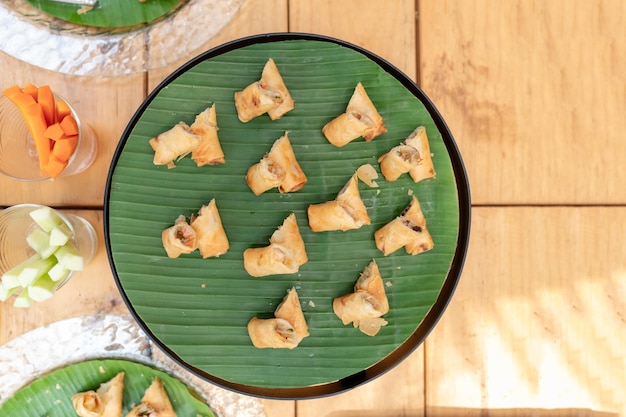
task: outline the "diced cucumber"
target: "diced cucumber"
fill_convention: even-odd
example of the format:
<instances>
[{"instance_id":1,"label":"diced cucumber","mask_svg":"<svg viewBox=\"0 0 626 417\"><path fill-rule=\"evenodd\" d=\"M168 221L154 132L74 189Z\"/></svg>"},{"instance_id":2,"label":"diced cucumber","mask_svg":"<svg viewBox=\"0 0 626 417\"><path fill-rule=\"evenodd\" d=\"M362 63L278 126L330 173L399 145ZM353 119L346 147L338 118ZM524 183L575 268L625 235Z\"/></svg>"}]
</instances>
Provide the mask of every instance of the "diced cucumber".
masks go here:
<instances>
[{"instance_id":1,"label":"diced cucumber","mask_svg":"<svg viewBox=\"0 0 626 417\"><path fill-rule=\"evenodd\" d=\"M64 223L63 223L53 228L50 232L49 242L50 246L61 246L66 244L73 235L73 234L69 227Z\"/></svg>"},{"instance_id":2,"label":"diced cucumber","mask_svg":"<svg viewBox=\"0 0 626 417\"><path fill-rule=\"evenodd\" d=\"M58 248L54 254L59 263L70 270L75 271L79 271L83 269L84 265L84 259L79 253L76 247L70 243L65 245Z\"/></svg>"},{"instance_id":3,"label":"diced cucumber","mask_svg":"<svg viewBox=\"0 0 626 417\"><path fill-rule=\"evenodd\" d=\"M20 286L18 285L11 287L7 286L3 281L1 284L0 282L0 301L5 301L19 289L20 289Z\"/></svg>"},{"instance_id":4,"label":"diced cucumber","mask_svg":"<svg viewBox=\"0 0 626 417\"><path fill-rule=\"evenodd\" d=\"M1 277L2 283L8 287L14 287L20 285L19 276L22 270L37 260L41 260L41 255L35 254L11 269L5 272Z\"/></svg>"},{"instance_id":5,"label":"diced cucumber","mask_svg":"<svg viewBox=\"0 0 626 417\"><path fill-rule=\"evenodd\" d=\"M49 207L42 207L32 211L29 213L31 217L44 231L49 232L55 227L63 223L62 219Z\"/></svg>"},{"instance_id":6,"label":"diced cucumber","mask_svg":"<svg viewBox=\"0 0 626 417\"><path fill-rule=\"evenodd\" d=\"M21 308L26 308L31 306L33 301L29 296L27 291L21 291L19 295L15 298L14 303L14 307Z\"/></svg>"},{"instance_id":7,"label":"diced cucumber","mask_svg":"<svg viewBox=\"0 0 626 417\"><path fill-rule=\"evenodd\" d=\"M58 287L59 283L54 281L47 274L42 276L30 285L27 289L29 297L34 301L40 302L45 300L51 298Z\"/></svg>"},{"instance_id":8,"label":"diced cucumber","mask_svg":"<svg viewBox=\"0 0 626 417\"><path fill-rule=\"evenodd\" d=\"M59 245L51 246L51 238L49 233L40 228L36 228L28 235L26 239L29 246L43 258L47 258L55 252Z\"/></svg>"},{"instance_id":9,"label":"diced cucumber","mask_svg":"<svg viewBox=\"0 0 626 417\"><path fill-rule=\"evenodd\" d=\"M60 263L56 263L48 272L49 277L54 281L58 281L57 282L65 280L67 278L71 271Z\"/></svg>"},{"instance_id":10,"label":"diced cucumber","mask_svg":"<svg viewBox=\"0 0 626 417\"><path fill-rule=\"evenodd\" d=\"M37 279L48 272L55 263L55 258L49 257L50 258L43 259L39 258L31 262L22 269L18 276L18 282L22 287L26 287L33 283Z\"/></svg>"}]
</instances>

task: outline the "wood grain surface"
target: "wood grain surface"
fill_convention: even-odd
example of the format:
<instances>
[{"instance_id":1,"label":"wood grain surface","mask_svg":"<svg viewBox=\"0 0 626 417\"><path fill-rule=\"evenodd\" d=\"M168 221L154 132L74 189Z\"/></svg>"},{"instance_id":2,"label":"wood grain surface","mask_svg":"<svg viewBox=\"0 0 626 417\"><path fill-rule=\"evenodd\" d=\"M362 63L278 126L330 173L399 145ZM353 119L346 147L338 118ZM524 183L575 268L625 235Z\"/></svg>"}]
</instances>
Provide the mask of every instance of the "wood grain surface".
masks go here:
<instances>
[{"instance_id":1,"label":"wood grain surface","mask_svg":"<svg viewBox=\"0 0 626 417\"><path fill-rule=\"evenodd\" d=\"M193 56L228 41L255 34L286 31L315 33L339 38L371 50L403 71L423 88L445 119L462 153L470 181L473 206L471 240L463 275L446 312L424 344L399 365L373 381L345 393L329 397L299 401L263 400L267 417L351 417L556 416L626 417L626 354L626 190L624 186L626 143L626 3L620 0L334 0L247 0L230 23L204 46L184 60L147 73L117 78L77 77L39 69L0 52L2 84L48 84L72 102L99 138L97 162L83 174L44 183L23 183L0 176L0 207L26 202L43 203L83 215L97 227L101 246L94 261L60 290L54 298L23 311L7 303L0 305L0 345L37 327L65 318L86 314L126 312L109 267L103 243L102 214L104 186L111 158L126 124L142 101L165 77Z\"/></svg>"}]
</instances>

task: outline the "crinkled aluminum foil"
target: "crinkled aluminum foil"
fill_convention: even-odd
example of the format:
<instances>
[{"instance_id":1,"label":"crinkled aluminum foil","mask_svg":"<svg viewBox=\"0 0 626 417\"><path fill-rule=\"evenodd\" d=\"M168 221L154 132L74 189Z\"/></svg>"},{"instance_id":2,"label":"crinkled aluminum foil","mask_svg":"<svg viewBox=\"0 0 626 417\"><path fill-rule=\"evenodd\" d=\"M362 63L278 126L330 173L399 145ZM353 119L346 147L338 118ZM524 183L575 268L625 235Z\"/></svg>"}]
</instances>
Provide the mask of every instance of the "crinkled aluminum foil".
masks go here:
<instances>
[{"instance_id":1,"label":"crinkled aluminum foil","mask_svg":"<svg viewBox=\"0 0 626 417\"><path fill-rule=\"evenodd\" d=\"M67 319L30 331L0 347L0 405L23 387L46 374L63 366L87 360L98 359L125 359L152 366L169 373L177 378L201 395L214 412L221 417L265 417L263 407L259 399L242 395L216 386L191 374L175 363L156 346L150 340L129 315L94 315Z\"/></svg>"},{"instance_id":2,"label":"crinkled aluminum foil","mask_svg":"<svg viewBox=\"0 0 626 417\"><path fill-rule=\"evenodd\" d=\"M244 0L190 0L169 16L152 24L131 29L125 28L119 29L97 28L73 24L50 16L29 4L26 0L0 0L0 50L20 60L45 69L68 74L103 77L114 77L128 75L162 67L192 55L232 20Z\"/></svg>"}]
</instances>

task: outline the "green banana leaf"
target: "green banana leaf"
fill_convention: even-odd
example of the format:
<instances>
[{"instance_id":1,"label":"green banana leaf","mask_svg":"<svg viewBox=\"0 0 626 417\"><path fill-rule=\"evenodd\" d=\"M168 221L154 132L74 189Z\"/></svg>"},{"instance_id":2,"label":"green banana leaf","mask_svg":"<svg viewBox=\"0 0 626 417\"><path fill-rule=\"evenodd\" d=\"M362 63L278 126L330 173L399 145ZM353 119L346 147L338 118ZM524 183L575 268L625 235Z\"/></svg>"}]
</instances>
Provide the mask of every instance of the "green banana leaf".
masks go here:
<instances>
[{"instance_id":1,"label":"green banana leaf","mask_svg":"<svg viewBox=\"0 0 626 417\"><path fill-rule=\"evenodd\" d=\"M122 293L139 322L170 355L196 373L231 389L266 396L311 396L321 386L324 394L344 389L371 378L365 370L389 368L420 343L435 322L452 292L449 288L442 294L445 281L456 283L460 269L450 270L455 256L464 255L466 242L461 219L469 208L469 195L460 201L466 179L453 168L453 160L442 133L424 103L382 64L356 49L322 38L291 35L288 39L268 37L228 45L192 60L159 85L132 119L117 150L109 176L105 206L105 232L110 259ZM360 182L360 193L371 218L371 225L352 231L314 233L308 228L307 205L332 200L359 166L369 163L378 170L378 157L402 141L419 125L427 127L437 178L414 184L407 175L389 183L380 175L376 189ZM215 102L220 141L227 159L224 165L197 167L189 157L181 159L173 169L152 164L153 152L147 141L181 121L191 124L196 114ZM161 240L161 231L172 225L179 215L189 216L215 197L231 250L218 258L202 259L198 251L172 260L166 256ZM349 325L345 327L332 311L332 299L351 292L360 272L374 259L378 262L391 308L385 319L390 323L372 338ZM249 247L267 245L272 233L290 213L295 213L310 258L297 274L251 278L243 268L242 252ZM252 317L270 317L290 287L296 287L311 334L294 349L258 349L252 346L245 326ZM274 59L295 101L295 109L273 122L266 114L244 124L238 120L232 94L260 78L262 68L269 57ZM244 182L245 173L287 131L297 158L309 181L299 192L282 194L275 189L256 197ZM343 113L357 83L361 82L385 121L388 132L367 143L361 138L339 149L329 144L320 131L326 122ZM394 218L407 206L413 194L419 199L435 243L434 250L411 257L402 249L386 257L375 247L373 232Z\"/></svg>"},{"instance_id":2,"label":"green banana leaf","mask_svg":"<svg viewBox=\"0 0 626 417\"><path fill-rule=\"evenodd\" d=\"M30 4L46 13L62 20L81 25L106 28L128 27L152 22L166 15L187 1L185 0L148 0L144 1L134 0L99 0L93 9L85 13L79 14L80 5L49 0L27 0Z\"/></svg>"},{"instance_id":3,"label":"green banana leaf","mask_svg":"<svg viewBox=\"0 0 626 417\"><path fill-rule=\"evenodd\" d=\"M207 404L200 400L197 394L180 381L166 373L145 365L126 360L107 359L103 360L92 360L70 365L56 370L36 380L18 391L0 407L0 415L15 417L67 417L76 415L71 400L73 394L90 390L95 390L103 383L109 380L121 371L125 371L124 384L124 396L123 401L124 415L135 405L140 403L143 394L155 377L160 378L163 383L178 417L214 417L213 413Z\"/></svg>"}]
</instances>

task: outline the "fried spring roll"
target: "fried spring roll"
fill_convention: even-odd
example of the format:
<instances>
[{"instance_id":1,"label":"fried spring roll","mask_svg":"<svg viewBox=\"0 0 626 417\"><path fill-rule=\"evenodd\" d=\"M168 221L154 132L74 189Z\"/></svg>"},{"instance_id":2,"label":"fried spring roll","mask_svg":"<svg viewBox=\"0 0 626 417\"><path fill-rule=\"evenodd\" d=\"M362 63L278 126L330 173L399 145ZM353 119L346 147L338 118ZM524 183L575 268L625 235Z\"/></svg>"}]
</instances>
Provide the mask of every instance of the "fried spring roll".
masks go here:
<instances>
[{"instance_id":1,"label":"fried spring roll","mask_svg":"<svg viewBox=\"0 0 626 417\"><path fill-rule=\"evenodd\" d=\"M74 394L71 399L74 408L79 417L120 417L123 410L123 402L124 372L120 372L110 380L100 385L97 391L88 391Z\"/></svg>"},{"instance_id":2,"label":"fried spring roll","mask_svg":"<svg viewBox=\"0 0 626 417\"><path fill-rule=\"evenodd\" d=\"M175 165L174 161L181 158L191 152L200 142L200 138L194 134L189 132L189 126L183 122L179 122L169 130L160 134L148 141L155 153L153 160L154 165L166 165L172 169Z\"/></svg>"},{"instance_id":3,"label":"fried spring roll","mask_svg":"<svg viewBox=\"0 0 626 417\"><path fill-rule=\"evenodd\" d=\"M411 202L400 215L376 231L374 235L377 248L386 256L403 247L408 254L415 255L430 250L434 247L434 242L427 228L425 219L417 198L413 196Z\"/></svg>"},{"instance_id":4,"label":"fried spring roll","mask_svg":"<svg viewBox=\"0 0 626 417\"><path fill-rule=\"evenodd\" d=\"M340 147L344 146L359 137L363 137L366 141L370 141L387 131L382 117L378 112L361 83L359 81L347 106L346 111L329 122L323 127L322 132L329 142L335 146Z\"/></svg>"},{"instance_id":5,"label":"fried spring roll","mask_svg":"<svg viewBox=\"0 0 626 417\"><path fill-rule=\"evenodd\" d=\"M254 316L248 323L247 327L249 336L254 346L258 348L283 348L292 349L298 346L298 337L294 328L287 320L278 318L260 319Z\"/></svg>"},{"instance_id":6,"label":"fried spring roll","mask_svg":"<svg viewBox=\"0 0 626 417\"><path fill-rule=\"evenodd\" d=\"M202 206L198 213L198 217L193 217L190 224L197 236L197 246L203 258L213 257L217 257L227 252L229 248L229 243L228 238L223 227L215 199L212 199L208 205Z\"/></svg>"},{"instance_id":7,"label":"fried spring roll","mask_svg":"<svg viewBox=\"0 0 626 417\"><path fill-rule=\"evenodd\" d=\"M162 231L162 240L163 246L169 258L177 258L182 254L187 254L193 252L197 247L197 238L196 231L188 224L184 215L180 215L175 221L174 225Z\"/></svg>"},{"instance_id":8,"label":"fried spring roll","mask_svg":"<svg viewBox=\"0 0 626 417\"><path fill-rule=\"evenodd\" d=\"M144 417L148 416L165 417L178 417L173 407L162 381L156 376L146 391L145 391L140 404L133 407L126 417Z\"/></svg>"},{"instance_id":9,"label":"fried spring roll","mask_svg":"<svg viewBox=\"0 0 626 417\"><path fill-rule=\"evenodd\" d=\"M213 105L197 115L193 124L189 127L189 131L200 138L198 145L192 151L191 158L196 162L197 166L225 164L225 157L219 139L215 103Z\"/></svg>"},{"instance_id":10,"label":"fried spring roll","mask_svg":"<svg viewBox=\"0 0 626 417\"><path fill-rule=\"evenodd\" d=\"M419 126L405 141L407 145L414 147L419 153L422 160L419 164L411 168L409 174L415 183L425 179L436 177L436 173L432 159L428 138L425 127Z\"/></svg>"},{"instance_id":11,"label":"fried spring roll","mask_svg":"<svg viewBox=\"0 0 626 417\"><path fill-rule=\"evenodd\" d=\"M309 225L312 231L317 232L339 230L344 231L353 229L357 229L371 222L365 206L361 199L358 187L358 178L355 173L351 178L344 186L337 196L335 200L323 203L309 205L307 211L308 213Z\"/></svg>"}]
</instances>

